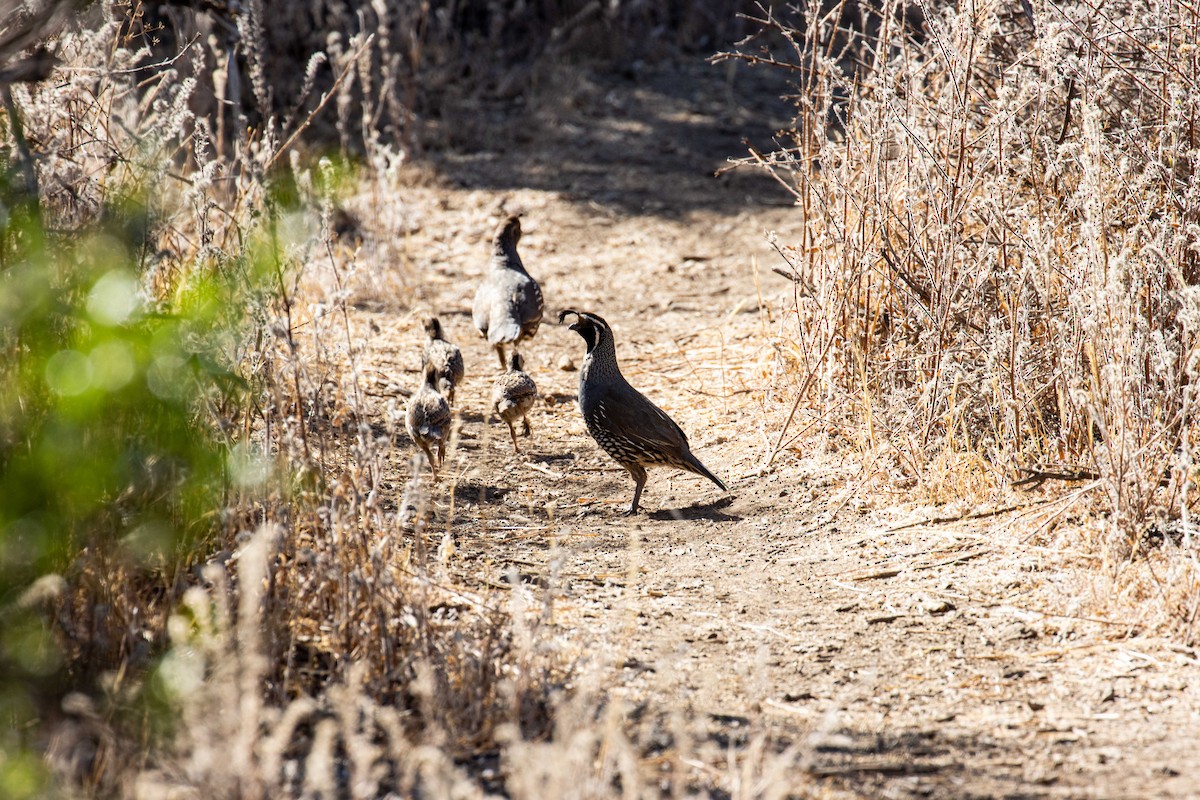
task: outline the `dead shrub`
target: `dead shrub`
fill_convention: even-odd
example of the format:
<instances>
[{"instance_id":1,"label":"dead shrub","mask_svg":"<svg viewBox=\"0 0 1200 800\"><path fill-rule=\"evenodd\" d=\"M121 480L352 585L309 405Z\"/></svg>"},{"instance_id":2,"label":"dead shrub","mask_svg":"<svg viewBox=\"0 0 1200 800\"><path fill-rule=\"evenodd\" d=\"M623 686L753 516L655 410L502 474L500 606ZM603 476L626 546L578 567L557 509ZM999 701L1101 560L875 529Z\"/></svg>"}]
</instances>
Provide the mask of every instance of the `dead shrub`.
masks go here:
<instances>
[{"instance_id":1,"label":"dead shrub","mask_svg":"<svg viewBox=\"0 0 1200 800\"><path fill-rule=\"evenodd\" d=\"M1122 559L1138 551L1148 528L1188 519L1195 500L1197 322L1200 318L1198 182L1192 162L1197 136L1200 19L1187 7L1161 2L1003 4L812 3L791 11L761 7L753 19L759 32L720 57L790 69L796 77L797 122L774 153L754 153L745 162L770 170L791 189L807 226L804 241L777 243L795 290L791 321L781 332L804 357L793 367L795 402L840 409L824 423L855 428L865 450L887 450L897 468L924 482L957 452L983 459L999 484L1036 472L1095 480L1111 525L1106 546ZM926 487L944 500L945 475Z\"/></svg>"}]
</instances>

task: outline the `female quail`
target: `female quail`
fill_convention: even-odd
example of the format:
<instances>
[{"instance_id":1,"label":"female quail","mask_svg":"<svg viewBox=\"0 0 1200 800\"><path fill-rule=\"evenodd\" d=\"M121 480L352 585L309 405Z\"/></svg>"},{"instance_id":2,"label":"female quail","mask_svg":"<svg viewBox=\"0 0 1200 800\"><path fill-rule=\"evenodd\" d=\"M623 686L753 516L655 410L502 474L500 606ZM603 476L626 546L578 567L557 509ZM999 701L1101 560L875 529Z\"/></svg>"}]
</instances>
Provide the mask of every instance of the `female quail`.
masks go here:
<instances>
[{"instance_id":1,"label":"female quail","mask_svg":"<svg viewBox=\"0 0 1200 800\"><path fill-rule=\"evenodd\" d=\"M464 377L464 363L460 349L445 339L440 321L437 317L429 317L424 326L429 338L424 347L422 364L433 364L437 372L438 388L440 393L445 396L449 404L454 405L455 387Z\"/></svg>"},{"instance_id":2,"label":"female quail","mask_svg":"<svg viewBox=\"0 0 1200 800\"><path fill-rule=\"evenodd\" d=\"M516 348L520 341L535 336L543 316L543 298L539 285L527 272L517 252L517 244L521 235L521 226L518 216L509 216L499 227L493 239L492 254L486 274L474 297L473 320L478 330L497 351L502 370L507 369L504 346L510 343Z\"/></svg>"},{"instance_id":3,"label":"female quail","mask_svg":"<svg viewBox=\"0 0 1200 800\"><path fill-rule=\"evenodd\" d=\"M671 418L625 380L617 363L613 333L608 324L596 314L567 310L559 314L560 325L570 313L578 318L570 327L586 341L587 352L580 371L579 403L588 431L601 447L630 473L635 482L633 499L626 513L636 515L641 493L647 479L646 466L664 466L689 471L707 478L727 492L727 487L692 454L685 434Z\"/></svg>"},{"instance_id":4,"label":"female quail","mask_svg":"<svg viewBox=\"0 0 1200 800\"><path fill-rule=\"evenodd\" d=\"M444 460L445 444L450 432L451 424L451 414L447 401L438 391L438 373L432 363L425 364L424 381L419 390L412 395L407 406L406 428L413 441L425 454L428 459L435 481L440 466ZM434 449L438 455L435 461Z\"/></svg>"},{"instance_id":5,"label":"female quail","mask_svg":"<svg viewBox=\"0 0 1200 800\"><path fill-rule=\"evenodd\" d=\"M508 425L515 452L521 453L513 424L518 420L523 420L524 435L529 437L531 430L527 415L538 395L536 385L530 376L523 371L523 357L515 351L511 356L510 369L497 378L493 386L492 398L493 406L497 414Z\"/></svg>"}]
</instances>

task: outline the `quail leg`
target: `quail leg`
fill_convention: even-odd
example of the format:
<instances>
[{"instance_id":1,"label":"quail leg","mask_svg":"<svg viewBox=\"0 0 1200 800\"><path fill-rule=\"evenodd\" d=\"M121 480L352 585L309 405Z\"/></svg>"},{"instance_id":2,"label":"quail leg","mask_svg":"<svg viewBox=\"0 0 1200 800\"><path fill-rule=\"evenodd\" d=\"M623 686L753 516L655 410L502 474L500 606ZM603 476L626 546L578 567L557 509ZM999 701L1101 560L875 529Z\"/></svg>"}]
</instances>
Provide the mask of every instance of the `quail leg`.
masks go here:
<instances>
[{"instance_id":1,"label":"quail leg","mask_svg":"<svg viewBox=\"0 0 1200 800\"><path fill-rule=\"evenodd\" d=\"M647 479L647 474L644 468L636 464L625 466L635 481L635 489L632 501L629 507L622 512L625 516L633 516L637 514L639 504L640 496Z\"/></svg>"},{"instance_id":2,"label":"quail leg","mask_svg":"<svg viewBox=\"0 0 1200 800\"><path fill-rule=\"evenodd\" d=\"M437 481L437 464L430 448L422 442L419 446L425 455L431 471L434 480Z\"/></svg>"}]
</instances>

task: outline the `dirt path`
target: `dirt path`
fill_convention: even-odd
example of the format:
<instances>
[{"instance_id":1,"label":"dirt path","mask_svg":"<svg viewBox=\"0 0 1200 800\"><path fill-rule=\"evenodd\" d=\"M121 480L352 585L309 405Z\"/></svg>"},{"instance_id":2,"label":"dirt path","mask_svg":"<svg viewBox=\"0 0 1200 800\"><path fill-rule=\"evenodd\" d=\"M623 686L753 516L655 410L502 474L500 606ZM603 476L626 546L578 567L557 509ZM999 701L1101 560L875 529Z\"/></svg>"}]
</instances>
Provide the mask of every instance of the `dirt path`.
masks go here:
<instances>
[{"instance_id":1,"label":"dirt path","mask_svg":"<svg viewBox=\"0 0 1200 800\"><path fill-rule=\"evenodd\" d=\"M461 585L501 584L511 574L560 587L552 621L563 642L628 705L648 776L677 716L691 721L696 785L727 771L728 758L765 733L771 754L796 745L808 770L790 774L796 794L878 797L1200 797L1200 673L1194 651L1137 635L1136 626L1084 619L1064 598L1088 593L1091 571L1070 556L1024 545L1020 517L1008 514L967 524L912 524L935 514L914 506L899 486L892 495L862 496L859 464L827 454L788 453L768 469L763 459L787 411L789 397L770 394L777 367L773 345L791 285L768 271L775 262L763 231L796 241L801 223L782 192L761 176L710 177L727 155L742 153L739 136L787 113L766 78L739 75L735 96L756 105L727 114L730 87L722 75L696 65L642 76L641 82L599 85L576 79L535 123L500 128L504 151L440 158L439 179L404 189L401 219L375 251L386 272L362 284L354 324L367 338L366 369L408 387L416 382L421 315L436 311L467 357L460 442L447 467L457 481L453 496L438 500L438 519L453 533L457 553L447 566ZM475 335L466 312L486 256L486 237L502 212L524 211L523 258L545 289L549 312L572 306L600 312L613 325L625 374L681 423L699 457L730 485L727 497L697 476L653 471L643 501L646 514L631 521L615 513L630 497L632 482L588 438L574 401L578 373L562 367L583 360L583 342L568 330L547 324L524 353L547 402L536 409L526 455L514 456L505 429L485 418L495 358ZM391 492L404 487L408 466L399 462ZM412 292L410 305L392 293Z\"/></svg>"}]
</instances>

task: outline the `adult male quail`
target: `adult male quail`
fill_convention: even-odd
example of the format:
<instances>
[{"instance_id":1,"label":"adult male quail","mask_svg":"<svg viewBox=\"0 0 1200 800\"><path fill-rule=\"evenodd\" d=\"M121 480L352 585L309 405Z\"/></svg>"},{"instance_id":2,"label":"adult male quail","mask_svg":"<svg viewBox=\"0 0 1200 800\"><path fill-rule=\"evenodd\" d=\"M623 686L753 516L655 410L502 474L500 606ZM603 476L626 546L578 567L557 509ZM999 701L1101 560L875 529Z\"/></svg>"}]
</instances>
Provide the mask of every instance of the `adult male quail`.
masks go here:
<instances>
[{"instance_id":1,"label":"adult male quail","mask_svg":"<svg viewBox=\"0 0 1200 800\"><path fill-rule=\"evenodd\" d=\"M515 452L521 453L513 424L518 420L523 420L524 435L529 436L531 431L527 416L537 397L537 388L531 377L523 371L523 357L515 351L511 356L510 369L496 379L493 386L492 398L493 406L497 414L508 425Z\"/></svg>"},{"instance_id":2,"label":"adult male quail","mask_svg":"<svg viewBox=\"0 0 1200 800\"><path fill-rule=\"evenodd\" d=\"M473 306L474 325L497 351L502 370L507 368L505 346L511 343L515 349L522 340L535 336L542 319L544 307L540 286L527 272L517 252L517 244L522 233L519 217L509 216L498 228L493 238L492 253L486 274L475 295Z\"/></svg>"},{"instance_id":3,"label":"adult male quail","mask_svg":"<svg viewBox=\"0 0 1200 800\"><path fill-rule=\"evenodd\" d=\"M438 392L438 373L433 364L427 363L424 368L424 381L418 391L413 394L408 403L406 418L406 428L413 441L425 454L429 461L432 473L436 481L439 466L444 462L445 443L450 433L451 423L451 413L447 400ZM435 449L437 456L435 460L434 453Z\"/></svg>"},{"instance_id":4,"label":"adult male quail","mask_svg":"<svg viewBox=\"0 0 1200 800\"><path fill-rule=\"evenodd\" d=\"M565 309L558 318L561 325L569 314L578 318L569 328L577 332L586 342L587 352L581 367L578 400L589 433L606 452L628 471L636 483L633 499L626 513L636 515L641 494L647 478L646 467L663 466L689 471L707 478L726 492L728 488L692 454L685 434L671 418L626 381L618 366L612 329L600 316L586 312Z\"/></svg>"},{"instance_id":5,"label":"adult male quail","mask_svg":"<svg viewBox=\"0 0 1200 800\"><path fill-rule=\"evenodd\" d=\"M455 396L455 389L464 377L464 363L460 349L445 339L440 321L437 317L430 317L425 322L425 330L429 337L424 347L422 364L433 364L437 372L439 392L453 405Z\"/></svg>"}]
</instances>

